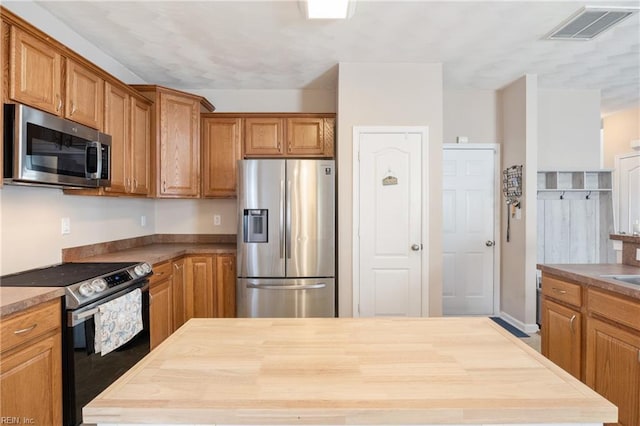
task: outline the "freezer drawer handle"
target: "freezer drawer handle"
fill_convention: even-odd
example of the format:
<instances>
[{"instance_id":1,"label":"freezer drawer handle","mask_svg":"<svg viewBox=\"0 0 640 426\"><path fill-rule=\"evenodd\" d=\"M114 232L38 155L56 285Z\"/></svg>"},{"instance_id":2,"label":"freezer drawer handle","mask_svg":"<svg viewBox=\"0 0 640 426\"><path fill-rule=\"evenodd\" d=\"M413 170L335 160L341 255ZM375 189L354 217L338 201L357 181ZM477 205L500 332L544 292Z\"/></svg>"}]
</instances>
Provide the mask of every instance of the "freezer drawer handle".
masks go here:
<instances>
[{"instance_id":1,"label":"freezer drawer handle","mask_svg":"<svg viewBox=\"0 0 640 426\"><path fill-rule=\"evenodd\" d=\"M261 289L272 290L299 290L320 289L326 287L326 283L322 283L303 285L264 285L248 283L247 288Z\"/></svg>"}]
</instances>

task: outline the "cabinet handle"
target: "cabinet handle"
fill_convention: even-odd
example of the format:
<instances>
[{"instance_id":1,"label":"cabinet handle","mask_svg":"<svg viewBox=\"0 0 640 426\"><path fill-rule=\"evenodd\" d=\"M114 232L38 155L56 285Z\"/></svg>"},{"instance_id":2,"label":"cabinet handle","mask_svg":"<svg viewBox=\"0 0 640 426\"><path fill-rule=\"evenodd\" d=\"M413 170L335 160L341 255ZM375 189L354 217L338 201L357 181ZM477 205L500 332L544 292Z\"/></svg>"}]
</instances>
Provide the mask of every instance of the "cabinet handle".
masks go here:
<instances>
[{"instance_id":1,"label":"cabinet handle","mask_svg":"<svg viewBox=\"0 0 640 426\"><path fill-rule=\"evenodd\" d=\"M56 95L57 100L58 98L58 103L56 109L56 111L61 111L63 102L62 101L62 97L61 99L60 95Z\"/></svg>"},{"instance_id":2,"label":"cabinet handle","mask_svg":"<svg viewBox=\"0 0 640 426\"><path fill-rule=\"evenodd\" d=\"M131 183L130 178L127 178L126 181L126 185L125 183L126 188L125 189L129 190L131 187Z\"/></svg>"},{"instance_id":3,"label":"cabinet handle","mask_svg":"<svg viewBox=\"0 0 640 426\"><path fill-rule=\"evenodd\" d=\"M570 330L572 334L574 333L573 324L576 317L575 313L571 318L570 321Z\"/></svg>"},{"instance_id":4,"label":"cabinet handle","mask_svg":"<svg viewBox=\"0 0 640 426\"><path fill-rule=\"evenodd\" d=\"M162 186L163 189L161 190L164 192L166 192L166 181L163 181Z\"/></svg>"},{"instance_id":5,"label":"cabinet handle","mask_svg":"<svg viewBox=\"0 0 640 426\"><path fill-rule=\"evenodd\" d=\"M13 334L18 335L26 333L31 331L37 327L37 323L29 327L24 328L19 330L15 330Z\"/></svg>"},{"instance_id":6,"label":"cabinet handle","mask_svg":"<svg viewBox=\"0 0 640 426\"><path fill-rule=\"evenodd\" d=\"M134 179L133 182L133 188L134 190L137 189L138 184L137 179Z\"/></svg>"},{"instance_id":7,"label":"cabinet handle","mask_svg":"<svg viewBox=\"0 0 640 426\"><path fill-rule=\"evenodd\" d=\"M566 290L562 290L557 288L552 288L553 290L554 291L560 294L565 294L567 293Z\"/></svg>"},{"instance_id":8,"label":"cabinet handle","mask_svg":"<svg viewBox=\"0 0 640 426\"><path fill-rule=\"evenodd\" d=\"M75 113L77 109L74 102L71 102L71 109L70 116L71 116Z\"/></svg>"}]
</instances>

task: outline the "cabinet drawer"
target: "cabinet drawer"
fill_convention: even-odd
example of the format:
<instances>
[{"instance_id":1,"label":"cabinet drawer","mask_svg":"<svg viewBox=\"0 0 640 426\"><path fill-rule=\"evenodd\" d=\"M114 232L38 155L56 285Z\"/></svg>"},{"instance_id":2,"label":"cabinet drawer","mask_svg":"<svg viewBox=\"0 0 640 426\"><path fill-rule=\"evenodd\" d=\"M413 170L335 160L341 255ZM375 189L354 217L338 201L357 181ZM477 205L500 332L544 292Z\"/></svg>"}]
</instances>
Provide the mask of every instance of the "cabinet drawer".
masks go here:
<instances>
[{"instance_id":1,"label":"cabinet drawer","mask_svg":"<svg viewBox=\"0 0 640 426\"><path fill-rule=\"evenodd\" d=\"M590 312L635 329L640 331L640 301L635 302L627 299L590 289L587 294L587 305Z\"/></svg>"},{"instance_id":2,"label":"cabinet drawer","mask_svg":"<svg viewBox=\"0 0 640 426\"><path fill-rule=\"evenodd\" d=\"M153 274L149 280L151 284L164 280L171 276L172 272L172 265L170 261L168 261L152 266Z\"/></svg>"},{"instance_id":3,"label":"cabinet drawer","mask_svg":"<svg viewBox=\"0 0 640 426\"><path fill-rule=\"evenodd\" d=\"M14 316L2 320L0 327L0 345L3 352L14 347L46 333L52 330L59 329L61 325L61 307L60 300L56 299L33 307Z\"/></svg>"},{"instance_id":4,"label":"cabinet drawer","mask_svg":"<svg viewBox=\"0 0 640 426\"><path fill-rule=\"evenodd\" d=\"M573 305L580 308L582 304L582 288L579 284L575 284L553 278L547 276L543 276L542 285L542 294L548 297Z\"/></svg>"}]
</instances>

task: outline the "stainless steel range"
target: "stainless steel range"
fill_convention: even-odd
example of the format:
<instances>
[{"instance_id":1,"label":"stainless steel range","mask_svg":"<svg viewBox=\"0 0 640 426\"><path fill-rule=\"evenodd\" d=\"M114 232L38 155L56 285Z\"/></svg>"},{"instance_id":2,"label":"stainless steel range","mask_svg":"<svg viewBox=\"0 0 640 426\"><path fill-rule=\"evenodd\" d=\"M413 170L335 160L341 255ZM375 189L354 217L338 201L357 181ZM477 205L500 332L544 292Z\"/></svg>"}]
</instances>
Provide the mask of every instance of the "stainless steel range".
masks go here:
<instances>
[{"instance_id":1,"label":"stainless steel range","mask_svg":"<svg viewBox=\"0 0 640 426\"><path fill-rule=\"evenodd\" d=\"M148 278L152 273L151 265L144 263L82 263L78 262L57 265L0 277L0 287L65 287L65 293L63 315L62 345L63 373L63 417L65 426L75 426L82 423L82 407L90 401L149 352L149 309ZM95 347L96 325L95 316L103 305L137 290L141 289L141 302L142 330L125 344L104 355Z\"/></svg>"}]
</instances>

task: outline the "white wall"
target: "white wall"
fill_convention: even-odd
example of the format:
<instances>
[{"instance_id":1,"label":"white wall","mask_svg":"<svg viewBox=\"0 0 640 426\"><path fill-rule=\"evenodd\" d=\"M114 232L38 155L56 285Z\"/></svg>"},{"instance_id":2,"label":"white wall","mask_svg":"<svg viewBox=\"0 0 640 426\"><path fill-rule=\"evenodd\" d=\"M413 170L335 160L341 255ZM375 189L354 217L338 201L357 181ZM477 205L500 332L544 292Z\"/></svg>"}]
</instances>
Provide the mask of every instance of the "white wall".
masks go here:
<instances>
[{"instance_id":1,"label":"white wall","mask_svg":"<svg viewBox=\"0 0 640 426\"><path fill-rule=\"evenodd\" d=\"M600 90L538 90L538 170L596 170L601 168L600 127Z\"/></svg>"},{"instance_id":2,"label":"white wall","mask_svg":"<svg viewBox=\"0 0 640 426\"><path fill-rule=\"evenodd\" d=\"M353 126L400 125L429 127L429 195L430 239L428 243L429 257L429 316L441 316L442 308L441 298L442 288L442 188L442 64L344 63L340 63L338 83L338 134L337 148L338 190L338 229L339 317L353 316L352 258L353 202L352 184L353 180L353 143L352 136Z\"/></svg>"},{"instance_id":3,"label":"white wall","mask_svg":"<svg viewBox=\"0 0 640 426\"><path fill-rule=\"evenodd\" d=\"M169 199L155 200L155 233L162 234L236 234L237 228L236 199L227 199L215 200L211 199L195 200L181 199L175 200ZM221 215L220 225L214 225L214 215Z\"/></svg>"},{"instance_id":4,"label":"white wall","mask_svg":"<svg viewBox=\"0 0 640 426\"><path fill-rule=\"evenodd\" d=\"M498 143L502 140L501 107L498 92L493 90L455 90L447 89L443 94L444 139L443 143L456 143L457 136L467 136L470 143Z\"/></svg>"},{"instance_id":5,"label":"white wall","mask_svg":"<svg viewBox=\"0 0 640 426\"><path fill-rule=\"evenodd\" d=\"M61 250L65 248L94 243L146 235L154 233L155 224L154 201L145 199L127 199L108 197L95 197L64 195L60 189L10 186L4 186L0 191L0 275L2 275L61 262ZM71 234L61 236L61 221L62 217L69 217L71 226ZM143 214L147 220L146 227L140 227L140 218Z\"/></svg>"},{"instance_id":6,"label":"white wall","mask_svg":"<svg viewBox=\"0 0 640 426\"><path fill-rule=\"evenodd\" d=\"M523 195L521 199L521 219L511 218L510 242L506 242L507 217L504 213L502 218L501 285L501 314L529 333L536 330L536 239L537 208L536 193L538 112L537 101L537 75L526 75L501 90L503 123L502 166L506 168L515 165L523 165Z\"/></svg>"},{"instance_id":7,"label":"white wall","mask_svg":"<svg viewBox=\"0 0 640 426\"><path fill-rule=\"evenodd\" d=\"M630 145L631 140L640 140L640 107L637 107L617 112L604 117L603 122L604 145L603 154L603 168L615 168L615 157L619 155L625 154L633 151Z\"/></svg>"},{"instance_id":8,"label":"white wall","mask_svg":"<svg viewBox=\"0 0 640 426\"><path fill-rule=\"evenodd\" d=\"M336 90L223 90L201 89L189 89L188 92L203 96L212 102L216 108L215 112L290 112L313 113L334 113L336 109Z\"/></svg>"}]
</instances>

